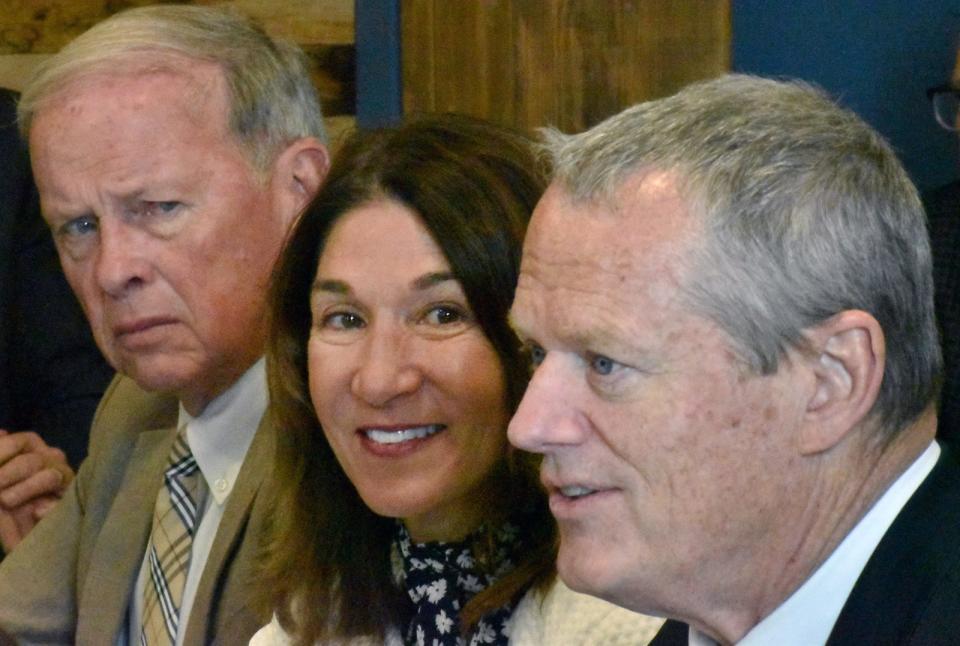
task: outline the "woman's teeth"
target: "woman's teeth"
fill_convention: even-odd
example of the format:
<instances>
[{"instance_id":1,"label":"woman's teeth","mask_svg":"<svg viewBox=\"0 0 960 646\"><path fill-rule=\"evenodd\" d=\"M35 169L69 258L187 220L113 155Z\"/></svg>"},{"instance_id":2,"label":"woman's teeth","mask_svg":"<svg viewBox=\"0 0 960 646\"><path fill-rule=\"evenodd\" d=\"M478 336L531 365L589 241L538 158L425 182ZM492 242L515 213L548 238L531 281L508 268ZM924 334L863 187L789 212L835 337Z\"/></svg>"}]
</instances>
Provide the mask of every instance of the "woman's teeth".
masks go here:
<instances>
[{"instance_id":1,"label":"woman's teeth","mask_svg":"<svg viewBox=\"0 0 960 646\"><path fill-rule=\"evenodd\" d=\"M379 444L394 444L424 438L433 435L443 429L442 425L437 424L406 429L396 431L392 430L390 431L373 429L369 429L364 432L368 439Z\"/></svg>"}]
</instances>

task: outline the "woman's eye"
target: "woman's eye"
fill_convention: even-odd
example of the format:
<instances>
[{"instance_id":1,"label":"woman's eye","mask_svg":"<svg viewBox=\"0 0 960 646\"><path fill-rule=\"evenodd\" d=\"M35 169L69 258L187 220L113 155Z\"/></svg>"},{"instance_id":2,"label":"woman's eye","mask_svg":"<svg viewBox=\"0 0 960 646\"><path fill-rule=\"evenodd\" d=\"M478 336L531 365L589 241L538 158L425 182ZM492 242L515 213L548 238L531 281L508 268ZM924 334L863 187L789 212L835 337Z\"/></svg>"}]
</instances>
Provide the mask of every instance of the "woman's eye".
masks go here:
<instances>
[{"instance_id":1,"label":"woman's eye","mask_svg":"<svg viewBox=\"0 0 960 646\"><path fill-rule=\"evenodd\" d=\"M437 306L428 310L424 318L425 322L432 325L446 325L459 322L464 320L465 316L463 312L456 308L448 306Z\"/></svg>"},{"instance_id":2,"label":"woman's eye","mask_svg":"<svg viewBox=\"0 0 960 646\"><path fill-rule=\"evenodd\" d=\"M326 328L341 330L357 329L364 327L365 323L361 317L355 314L347 312L338 312L324 316L322 320L322 326Z\"/></svg>"}]
</instances>

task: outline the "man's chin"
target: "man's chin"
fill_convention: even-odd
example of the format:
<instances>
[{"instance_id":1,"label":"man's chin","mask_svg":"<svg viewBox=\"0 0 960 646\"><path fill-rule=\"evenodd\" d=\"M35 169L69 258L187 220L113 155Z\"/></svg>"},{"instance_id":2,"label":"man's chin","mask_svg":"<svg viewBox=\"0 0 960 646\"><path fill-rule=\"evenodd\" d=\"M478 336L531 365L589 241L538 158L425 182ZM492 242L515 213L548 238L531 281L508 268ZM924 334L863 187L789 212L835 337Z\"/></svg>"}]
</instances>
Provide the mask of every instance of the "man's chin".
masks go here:
<instances>
[{"instance_id":1,"label":"man's chin","mask_svg":"<svg viewBox=\"0 0 960 646\"><path fill-rule=\"evenodd\" d=\"M166 393L178 393L190 384L197 380L197 374L195 369L189 370L184 366L171 365L167 362L159 364L155 361L127 361L122 363L119 371L132 379L143 389L149 392Z\"/></svg>"},{"instance_id":2,"label":"man's chin","mask_svg":"<svg viewBox=\"0 0 960 646\"><path fill-rule=\"evenodd\" d=\"M641 572L636 563L631 564L611 558L615 553L615 549L595 544L577 545L571 540L565 546L562 538L557 561L557 569L559 577L571 590L599 598L615 605L637 612L654 616L667 616L656 602L656 587L643 576L650 572ZM653 597L648 596L651 591L655 593Z\"/></svg>"},{"instance_id":3,"label":"man's chin","mask_svg":"<svg viewBox=\"0 0 960 646\"><path fill-rule=\"evenodd\" d=\"M600 565L589 546L578 545L576 540L568 540L562 539L557 561L557 570L560 577L569 588L578 592L599 596L604 587L604 579Z\"/></svg>"}]
</instances>

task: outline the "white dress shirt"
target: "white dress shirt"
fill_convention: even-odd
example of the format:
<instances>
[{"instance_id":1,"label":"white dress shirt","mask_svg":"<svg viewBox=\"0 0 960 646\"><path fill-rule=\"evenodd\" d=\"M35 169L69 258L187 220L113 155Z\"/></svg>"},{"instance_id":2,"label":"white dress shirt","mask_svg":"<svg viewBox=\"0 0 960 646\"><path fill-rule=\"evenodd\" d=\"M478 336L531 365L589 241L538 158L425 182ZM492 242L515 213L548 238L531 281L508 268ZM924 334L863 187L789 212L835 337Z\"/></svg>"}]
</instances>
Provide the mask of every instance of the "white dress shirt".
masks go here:
<instances>
[{"instance_id":1,"label":"white dress shirt","mask_svg":"<svg viewBox=\"0 0 960 646\"><path fill-rule=\"evenodd\" d=\"M249 447L267 407L267 391L265 361L262 357L230 388L208 404L199 417L192 417L181 404L177 428L187 427L187 440L208 488L204 508L193 540L190 567L185 583L175 645L181 646L189 619L195 594L222 517L225 505L234 485ZM127 631L121 631L117 646L139 645L143 608L143 593L149 574L146 553L133 590L133 596L129 605Z\"/></svg>"},{"instance_id":2,"label":"white dress shirt","mask_svg":"<svg viewBox=\"0 0 960 646\"><path fill-rule=\"evenodd\" d=\"M887 490L819 568L790 597L752 629L738 642L738 646L813 646L825 644L844 605L867 562L888 529L909 499L932 470L940 454L940 446L933 442ZM691 627L689 631L689 646L715 646L716 641Z\"/></svg>"}]
</instances>

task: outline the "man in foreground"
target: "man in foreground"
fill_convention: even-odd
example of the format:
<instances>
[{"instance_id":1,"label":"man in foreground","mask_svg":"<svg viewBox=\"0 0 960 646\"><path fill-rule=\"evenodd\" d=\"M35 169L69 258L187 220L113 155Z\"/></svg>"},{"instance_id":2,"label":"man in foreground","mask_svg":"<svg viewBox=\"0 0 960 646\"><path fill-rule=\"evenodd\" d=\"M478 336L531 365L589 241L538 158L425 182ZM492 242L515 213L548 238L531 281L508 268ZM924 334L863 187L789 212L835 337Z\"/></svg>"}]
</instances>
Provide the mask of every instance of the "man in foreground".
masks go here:
<instances>
[{"instance_id":1,"label":"man in foreground","mask_svg":"<svg viewBox=\"0 0 960 646\"><path fill-rule=\"evenodd\" d=\"M561 528L560 575L569 585L641 612L679 619L665 624L657 644L928 644L955 640L960 618L960 464L934 442L940 357L933 307L929 246L918 195L888 145L858 119L806 86L733 75L690 87L673 97L635 106L580 135L549 137L556 177L535 211L528 234L512 317L534 360L535 373L508 433L514 445L543 454L542 477Z\"/></svg>"},{"instance_id":2,"label":"man in foreground","mask_svg":"<svg viewBox=\"0 0 960 646\"><path fill-rule=\"evenodd\" d=\"M123 12L89 30L48 61L24 91L19 108L20 127L28 137L43 214L51 228L68 281L78 295L101 350L121 375L106 392L92 427L89 457L56 506L0 566L0 626L23 641L49 643L243 643L268 618L248 607L255 574L258 540L269 512L262 490L272 450L272 429L263 419L267 397L261 357L265 335L264 304L270 272L290 224L317 189L327 169L321 113L298 49L268 37L248 21L224 11L185 6L156 6Z\"/></svg>"}]
</instances>

